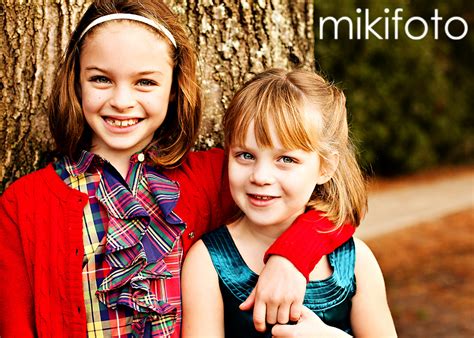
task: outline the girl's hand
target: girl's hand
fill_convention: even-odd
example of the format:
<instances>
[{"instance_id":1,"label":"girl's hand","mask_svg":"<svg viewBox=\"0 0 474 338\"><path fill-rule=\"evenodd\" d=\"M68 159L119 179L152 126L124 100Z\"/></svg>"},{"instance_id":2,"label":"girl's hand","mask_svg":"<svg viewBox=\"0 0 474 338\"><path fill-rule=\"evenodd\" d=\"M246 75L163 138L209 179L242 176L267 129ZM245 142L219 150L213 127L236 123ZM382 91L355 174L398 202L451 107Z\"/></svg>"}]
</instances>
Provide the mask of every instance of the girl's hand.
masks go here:
<instances>
[{"instance_id":1,"label":"girl's hand","mask_svg":"<svg viewBox=\"0 0 474 338\"><path fill-rule=\"evenodd\" d=\"M277 324L272 329L272 335L274 338L295 337L303 337L307 338L320 337L351 337L350 335L336 328L326 325L316 314L303 305L301 318L296 325L285 325Z\"/></svg>"},{"instance_id":2,"label":"girl's hand","mask_svg":"<svg viewBox=\"0 0 474 338\"><path fill-rule=\"evenodd\" d=\"M249 310L254 307L253 314L254 324L257 331L265 331L266 327L266 323L272 324L279 323L288 323L289 320L296 321L301 317L302 306L306 289L306 279L289 260L281 256L276 255L272 255L268 260L264 268L259 277L257 285L245 302L240 305L240 310Z\"/></svg>"}]
</instances>

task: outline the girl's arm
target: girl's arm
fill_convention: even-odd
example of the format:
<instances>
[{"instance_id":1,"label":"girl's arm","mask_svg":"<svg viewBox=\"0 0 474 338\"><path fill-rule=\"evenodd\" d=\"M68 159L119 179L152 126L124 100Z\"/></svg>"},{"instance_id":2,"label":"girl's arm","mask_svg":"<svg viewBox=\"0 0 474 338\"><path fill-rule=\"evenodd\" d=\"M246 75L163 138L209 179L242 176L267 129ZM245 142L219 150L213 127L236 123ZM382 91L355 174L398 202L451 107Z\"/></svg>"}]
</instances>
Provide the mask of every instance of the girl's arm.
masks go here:
<instances>
[{"instance_id":1,"label":"girl's arm","mask_svg":"<svg viewBox=\"0 0 474 338\"><path fill-rule=\"evenodd\" d=\"M314 210L310 210L297 218L293 223L274 243L267 251L265 255L265 261L267 261L271 255L279 255L287 258L309 281L309 275L321 258L330 253L347 241L355 233L355 227L350 224L346 224L336 230L333 230L334 226L321 212Z\"/></svg>"},{"instance_id":2,"label":"girl's arm","mask_svg":"<svg viewBox=\"0 0 474 338\"><path fill-rule=\"evenodd\" d=\"M392 317L388 306L383 276L379 266L373 254L366 244L355 238L356 254L356 263L355 267L356 285L356 295L352 298L351 321L351 326L355 337L397 337L397 335ZM291 336L292 337L300 336L309 337L317 336L328 337L347 337L349 335L338 329L325 324L311 310L304 308L300 321L295 325L275 325L272 330L274 338Z\"/></svg>"},{"instance_id":3,"label":"girl's arm","mask_svg":"<svg viewBox=\"0 0 474 338\"><path fill-rule=\"evenodd\" d=\"M203 242L199 240L189 251L184 263L182 271L182 294L183 314L182 337L224 337L224 314L222 297L220 291L217 274L214 268L208 252Z\"/></svg>"},{"instance_id":4,"label":"girl's arm","mask_svg":"<svg viewBox=\"0 0 474 338\"><path fill-rule=\"evenodd\" d=\"M386 291L383 276L380 268L372 252L365 243L359 240L355 239L356 253L356 260L355 271L357 286L356 294L353 298L351 314L351 324L355 337L397 337L396 331L387 300Z\"/></svg>"},{"instance_id":5,"label":"girl's arm","mask_svg":"<svg viewBox=\"0 0 474 338\"><path fill-rule=\"evenodd\" d=\"M19 230L16 219L20 212L25 212L25 210L19 210L12 191L13 186L0 197L0 238L2 239L0 245L0 284L4 289L0 294L0 337L31 337L35 336L34 322L34 305L30 282L27 274L27 270L23 247L21 242Z\"/></svg>"},{"instance_id":6,"label":"girl's arm","mask_svg":"<svg viewBox=\"0 0 474 338\"><path fill-rule=\"evenodd\" d=\"M337 230L331 231L334 225L319 212L314 210L307 212L299 217L289 229L285 231L267 251L265 257L266 265L259 278L257 285L249 298L241 305L241 309L248 310L254 307L253 314L255 326L258 331L264 331L267 323L272 324L298 320L302 313L304 295L309 274L321 257L333 251L351 237L355 229L352 225L347 224Z\"/></svg>"}]
</instances>

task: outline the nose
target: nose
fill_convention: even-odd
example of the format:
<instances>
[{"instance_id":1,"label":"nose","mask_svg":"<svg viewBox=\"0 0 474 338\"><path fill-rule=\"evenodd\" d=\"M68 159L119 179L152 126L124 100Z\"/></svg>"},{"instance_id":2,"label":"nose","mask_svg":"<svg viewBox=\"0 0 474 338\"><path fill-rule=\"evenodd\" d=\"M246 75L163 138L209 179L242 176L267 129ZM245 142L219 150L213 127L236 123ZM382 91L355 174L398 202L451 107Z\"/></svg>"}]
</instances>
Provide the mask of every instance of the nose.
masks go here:
<instances>
[{"instance_id":1,"label":"nose","mask_svg":"<svg viewBox=\"0 0 474 338\"><path fill-rule=\"evenodd\" d=\"M253 168L250 178L251 183L252 183L259 186L270 185L274 183L275 179L271 165L270 165L266 163L257 161L254 165Z\"/></svg>"},{"instance_id":2,"label":"nose","mask_svg":"<svg viewBox=\"0 0 474 338\"><path fill-rule=\"evenodd\" d=\"M110 105L118 111L122 112L134 107L136 103L136 100L134 96L133 89L126 86L117 86L114 90L112 96L110 100Z\"/></svg>"}]
</instances>

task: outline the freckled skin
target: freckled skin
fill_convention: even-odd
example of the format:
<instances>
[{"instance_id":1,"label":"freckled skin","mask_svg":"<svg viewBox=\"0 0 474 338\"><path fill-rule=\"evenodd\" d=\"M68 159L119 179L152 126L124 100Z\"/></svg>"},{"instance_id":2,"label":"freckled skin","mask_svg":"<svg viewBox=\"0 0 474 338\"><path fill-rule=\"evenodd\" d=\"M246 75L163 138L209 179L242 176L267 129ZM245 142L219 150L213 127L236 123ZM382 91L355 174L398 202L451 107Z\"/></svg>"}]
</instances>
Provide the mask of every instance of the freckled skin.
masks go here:
<instances>
[{"instance_id":1,"label":"freckled skin","mask_svg":"<svg viewBox=\"0 0 474 338\"><path fill-rule=\"evenodd\" d=\"M156 34L136 23L121 21L112 23L97 28L90 36L86 36L84 45L80 57L80 81L82 96L82 106L85 119L93 131L92 150L106 159L129 156L149 145L154 133L161 125L166 116L171 88L173 71L169 54L169 45Z\"/></svg>"}]
</instances>

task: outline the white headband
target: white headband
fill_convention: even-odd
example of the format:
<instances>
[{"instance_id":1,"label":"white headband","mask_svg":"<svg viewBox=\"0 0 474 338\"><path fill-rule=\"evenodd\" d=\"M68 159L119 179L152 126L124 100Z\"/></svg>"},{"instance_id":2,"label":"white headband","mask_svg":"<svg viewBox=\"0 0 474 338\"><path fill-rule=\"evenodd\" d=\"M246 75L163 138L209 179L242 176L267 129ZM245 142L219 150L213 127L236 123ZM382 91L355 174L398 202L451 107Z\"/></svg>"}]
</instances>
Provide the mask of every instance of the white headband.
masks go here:
<instances>
[{"instance_id":1,"label":"white headband","mask_svg":"<svg viewBox=\"0 0 474 338\"><path fill-rule=\"evenodd\" d=\"M103 16L96 19L89 24L82 33L79 39L79 42L89 30L98 25L105 22L115 20L129 20L141 22L154 28L163 33L171 42L176 49L177 46L176 42L173 36L169 30L161 24L142 16L133 14L123 13L112 14Z\"/></svg>"}]
</instances>

